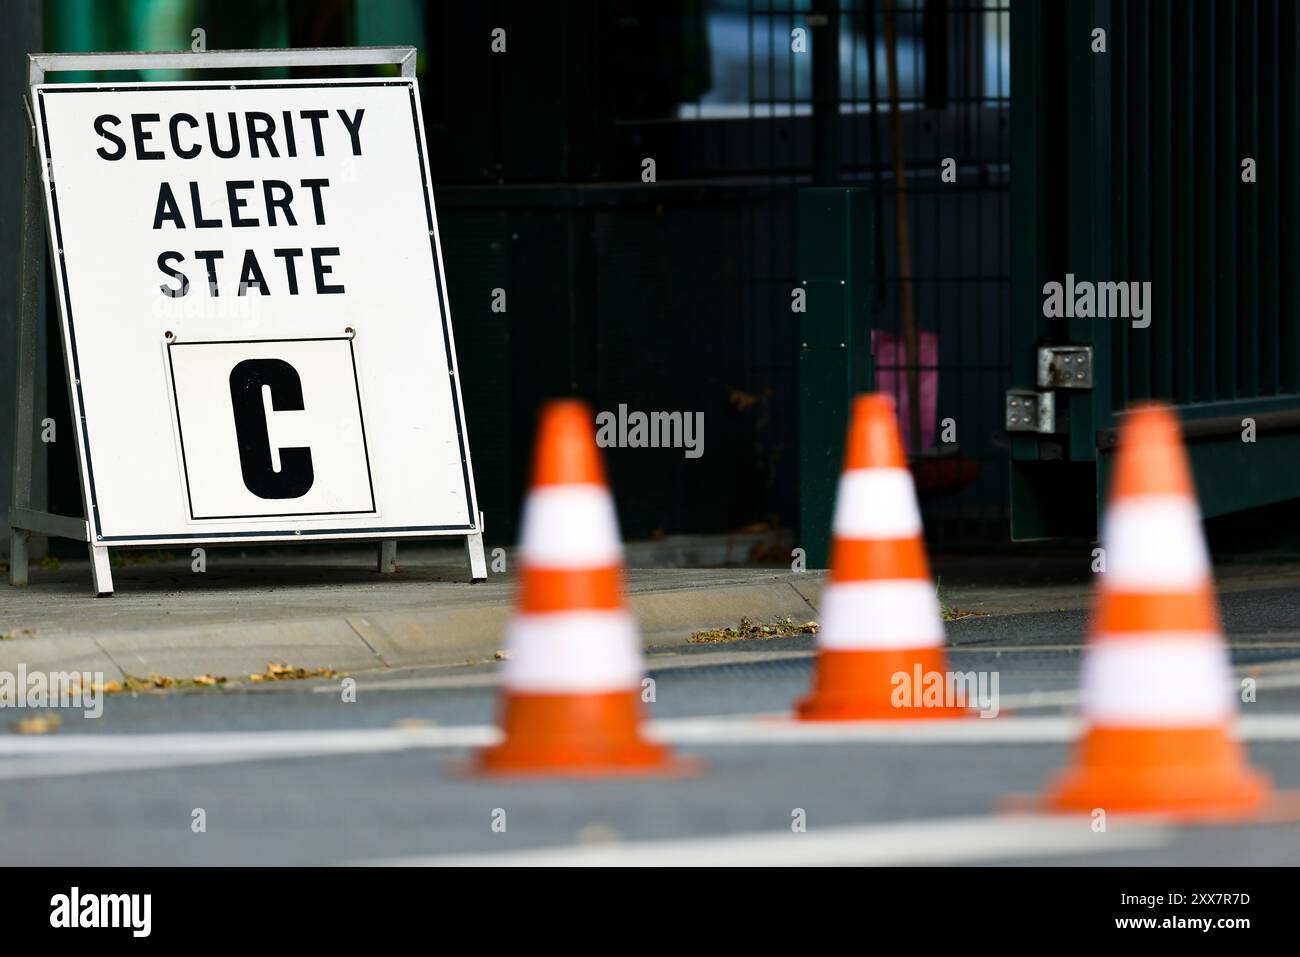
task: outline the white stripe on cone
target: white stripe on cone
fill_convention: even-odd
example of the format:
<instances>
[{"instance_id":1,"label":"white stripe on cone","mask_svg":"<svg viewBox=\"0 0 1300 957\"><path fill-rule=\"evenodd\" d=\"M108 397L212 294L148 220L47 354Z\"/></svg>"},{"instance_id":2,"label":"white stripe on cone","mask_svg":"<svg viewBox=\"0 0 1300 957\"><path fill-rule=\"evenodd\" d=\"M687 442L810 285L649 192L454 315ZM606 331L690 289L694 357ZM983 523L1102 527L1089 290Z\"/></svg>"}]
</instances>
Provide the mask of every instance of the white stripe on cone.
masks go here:
<instances>
[{"instance_id":1,"label":"white stripe on cone","mask_svg":"<svg viewBox=\"0 0 1300 957\"><path fill-rule=\"evenodd\" d=\"M839 538L883 540L915 537L921 533L922 525L910 472L902 468L850 469L842 473L839 483L832 525L833 534Z\"/></svg>"},{"instance_id":2,"label":"white stripe on cone","mask_svg":"<svg viewBox=\"0 0 1300 957\"><path fill-rule=\"evenodd\" d=\"M1212 633L1188 632L1147 633L1143 638L1099 636L1093 639L1085 654L1081 676L1083 716L1096 724L1131 727L1182 727L1215 725L1232 716L1235 711L1230 665L1219 635Z\"/></svg>"},{"instance_id":3,"label":"white stripe on cone","mask_svg":"<svg viewBox=\"0 0 1300 957\"><path fill-rule=\"evenodd\" d=\"M519 614L507 626L507 647L510 653L503 670L503 683L509 690L533 693L595 693L639 689L643 672L639 636L634 617L625 610L583 610L575 611Z\"/></svg>"},{"instance_id":4,"label":"white stripe on cone","mask_svg":"<svg viewBox=\"0 0 1300 957\"><path fill-rule=\"evenodd\" d=\"M1184 496L1151 495L1127 497L1109 507L1104 520L1102 539L1106 552L1106 570L1101 581L1102 588L1113 591L1161 591L1193 589L1209 582L1209 564L1202 535L1198 507L1194 501Z\"/></svg>"},{"instance_id":5,"label":"white stripe on cone","mask_svg":"<svg viewBox=\"0 0 1300 957\"><path fill-rule=\"evenodd\" d=\"M528 493L523 513L520 551L522 562L538 567L573 569L606 567L621 562L621 545L613 501L607 489L595 484L541 486Z\"/></svg>"},{"instance_id":6,"label":"white stripe on cone","mask_svg":"<svg viewBox=\"0 0 1300 957\"><path fill-rule=\"evenodd\" d=\"M927 580L900 579L875 581L827 583L822 590L820 605L822 626L816 640L820 648L833 650L905 649L943 645L944 635L941 614L933 585Z\"/></svg>"}]
</instances>

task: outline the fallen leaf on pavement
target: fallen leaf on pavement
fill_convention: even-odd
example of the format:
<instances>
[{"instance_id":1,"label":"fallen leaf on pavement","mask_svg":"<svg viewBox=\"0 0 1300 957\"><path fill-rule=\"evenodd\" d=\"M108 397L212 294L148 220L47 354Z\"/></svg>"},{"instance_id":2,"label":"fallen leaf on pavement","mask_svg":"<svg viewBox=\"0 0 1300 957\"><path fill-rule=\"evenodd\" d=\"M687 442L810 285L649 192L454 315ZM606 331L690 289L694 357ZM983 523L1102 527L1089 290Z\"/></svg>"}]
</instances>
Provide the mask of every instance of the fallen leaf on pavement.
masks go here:
<instances>
[{"instance_id":1,"label":"fallen leaf on pavement","mask_svg":"<svg viewBox=\"0 0 1300 957\"><path fill-rule=\"evenodd\" d=\"M290 666L281 662L270 662L262 675L249 675L249 681L254 682L292 680L299 680L313 678L329 678L339 675L336 671L330 668L322 668L310 669Z\"/></svg>"},{"instance_id":2,"label":"fallen leaf on pavement","mask_svg":"<svg viewBox=\"0 0 1300 957\"><path fill-rule=\"evenodd\" d=\"M400 729L411 729L426 728L436 726L437 722L429 719L421 718L403 718L394 721L392 727Z\"/></svg>"},{"instance_id":3,"label":"fallen leaf on pavement","mask_svg":"<svg viewBox=\"0 0 1300 957\"><path fill-rule=\"evenodd\" d=\"M16 731L21 734L47 734L58 730L62 723L61 717L57 714L52 713L47 715L35 716L23 719L16 724Z\"/></svg>"},{"instance_id":4,"label":"fallen leaf on pavement","mask_svg":"<svg viewBox=\"0 0 1300 957\"><path fill-rule=\"evenodd\" d=\"M818 622L812 621L796 624L792 618L787 617L768 624L757 624L746 618L742 618L738 628L725 627L694 632L688 639L688 643L721 643L744 640L765 640L807 634L816 634L819 628Z\"/></svg>"}]
</instances>

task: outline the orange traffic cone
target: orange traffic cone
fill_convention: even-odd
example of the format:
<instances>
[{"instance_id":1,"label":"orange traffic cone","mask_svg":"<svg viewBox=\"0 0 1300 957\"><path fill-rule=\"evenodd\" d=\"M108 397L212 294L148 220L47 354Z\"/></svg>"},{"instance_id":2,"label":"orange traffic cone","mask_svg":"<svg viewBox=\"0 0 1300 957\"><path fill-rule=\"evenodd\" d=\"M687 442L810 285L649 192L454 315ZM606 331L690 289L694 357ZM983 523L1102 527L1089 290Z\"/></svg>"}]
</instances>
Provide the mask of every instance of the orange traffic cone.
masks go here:
<instances>
[{"instance_id":1,"label":"orange traffic cone","mask_svg":"<svg viewBox=\"0 0 1300 957\"><path fill-rule=\"evenodd\" d=\"M854 399L833 520L829 578L822 591L818 652L812 694L797 705L798 716L805 720L840 720L961 717L966 710L923 693L937 679L946 690L948 672L941 614L923 542L921 521L911 476L900 443L892 398L884 394L863 394Z\"/></svg>"},{"instance_id":2,"label":"orange traffic cone","mask_svg":"<svg viewBox=\"0 0 1300 957\"><path fill-rule=\"evenodd\" d=\"M640 733L642 664L639 630L623 599L622 552L614 507L593 433L593 416L585 402L551 401L542 410L531 484L524 509L520 554L520 580L516 613L507 631L508 656L504 668L501 724L505 740L477 755L480 771L518 774L607 774L660 771L675 765L667 749L643 739Z\"/></svg>"},{"instance_id":3,"label":"orange traffic cone","mask_svg":"<svg viewBox=\"0 0 1300 957\"><path fill-rule=\"evenodd\" d=\"M1078 747L1076 765L1053 781L1046 803L1059 810L1149 812L1191 819L1246 816L1261 810L1271 797L1267 778L1251 770L1231 728L1236 714L1230 672L1199 515L1176 417L1166 406L1149 405L1133 411L1122 428L1110 498L1102 530L1106 566L1097 586L1093 622L1082 670L1082 712L1088 728Z\"/></svg>"}]
</instances>

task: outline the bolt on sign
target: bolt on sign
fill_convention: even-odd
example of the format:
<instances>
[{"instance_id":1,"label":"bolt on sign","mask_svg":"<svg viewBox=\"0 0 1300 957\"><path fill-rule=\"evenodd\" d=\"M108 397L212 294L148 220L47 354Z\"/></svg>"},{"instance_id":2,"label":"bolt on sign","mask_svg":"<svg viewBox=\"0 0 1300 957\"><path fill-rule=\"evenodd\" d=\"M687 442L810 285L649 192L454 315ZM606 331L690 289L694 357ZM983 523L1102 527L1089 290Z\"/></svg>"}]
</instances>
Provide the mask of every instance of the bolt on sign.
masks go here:
<instances>
[{"instance_id":1,"label":"bolt on sign","mask_svg":"<svg viewBox=\"0 0 1300 957\"><path fill-rule=\"evenodd\" d=\"M480 530L418 94L414 79L36 85L33 106L80 461L91 546L474 535Z\"/></svg>"}]
</instances>

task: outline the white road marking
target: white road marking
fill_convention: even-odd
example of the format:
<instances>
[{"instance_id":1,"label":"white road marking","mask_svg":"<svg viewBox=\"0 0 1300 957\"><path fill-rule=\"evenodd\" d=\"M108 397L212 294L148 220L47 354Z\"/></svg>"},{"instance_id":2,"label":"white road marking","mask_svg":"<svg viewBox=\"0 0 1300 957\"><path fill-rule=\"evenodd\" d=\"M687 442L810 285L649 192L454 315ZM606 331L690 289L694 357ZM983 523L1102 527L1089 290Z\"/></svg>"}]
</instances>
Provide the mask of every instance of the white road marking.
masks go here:
<instances>
[{"instance_id":1,"label":"white road marking","mask_svg":"<svg viewBox=\"0 0 1300 957\"><path fill-rule=\"evenodd\" d=\"M168 753L144 755L94 754L58 754L47 756L27 757L0 764L0 781L62 777L80 777L100 773L154 770L241 762L255 759L236 752L210 752L198 754L180 755Z\"/></svg>"},{"instance_id":2,"label":"white road marking","mask_svg":"<svg viewBox=\"0 0 1300 957\"><path fill-rule=\"evenodd\" d=\"M1279 662L1269 662L1256 665L1238 665L1233 669L1236 679L1247 677L1254 678L1257 690L1280 689L1300 687L1300 671L1294 670L1296 663L1293 659ZM1080 692L1076 689L1051 691L1035 691L1018 694L999 695L999 708L1005 711L1025 710L1050 707L1073 708L1080 702ZM1263 646L1251 645L1257 648Z\"/></svg>"},{"instance_id":3,"label":"white road marking","mask_svg":"<svg viewBox=\"0 0 1300 957\"><path fill-rule=\"evenodd\" d=\"M683 655L675 651L668 654L656 654L655 647L646 650L645 658L647 670L653 672L741 664L753 664L796 659L811 659L817 653L811 650L804 651L738 652L706 653ZM449 674L378 678L372 680L362 676L358 676L358 689L363 690L397 691L448 688L469 688L496 687L502 682L500 669L491 671L462 674ZM312 693L338 695L337 683L310 687ZM461 669L464 665L446 666L448 670Z\"/></svg>"},{"instance_id":4,"label":"white road marking","mask_svg":"<svg viewBox=\"0 0 1300 957\"><path fill-rule=\"evenodd\" d=\"M170 755L236 754L250 757L396 751L411 748L461 748L487 745L497 740L500 733L488 724L440 727L278 731L123 734L97 734L0 737L0 756L49 755L53 754Z\"/></svg>"},{"instance_id":5,"label":"white road marking","mask_svg":"<svg viewBox=\"0 0 1300 957\"><path fill-rule=\"evenodd\" d=\"M483 725L403 729L367 729L334 731L244 732L169 734L106 734L0 738L0 781L107 773L253 761L373 753L388 753L411 749L464 749L494 744L501 736L495 727Z\"/></svg>"},{"instance_id":6,"label":"white road marking","mask_svg":"<svg viewBox=\"0 0 1300 957\"><path fill-rule=\"evenodd\" d=\"M0 780L6 780L287 758L393 752L411 749L433 750L478 748L499 740L499 731L490 724L423 728L154 734L99 734L32 736L0 736L0 758L12 759L0 764ZM1065 743L1075 739L1082 727L1079 719L1060 716L894 722L795 722L786 715L742 715L736 716L670 719L649 722L649 736L677 745L698 746L834 744L839 743L930 744ZM1242 716L1237 728L1246 741L1300 741L1300 714L1267 714Z\"/></svg>"},{"instance_id":7,"label":"white road marking","mask_svg":"<svg viewBox=\"0 0 1300 957\"><path fill-rule=\"evenodd\" d=\"M710 652L684 655L678 652L658 652L651 646L645 656L647 671L657 673L678 670L815 658L814 650ZM500 669L459 674L464 665L447 665L445 674L410 676L370 677L357 675L360 690L393 691L464 688L489 688L501 685ZM1076 645L979 645L947 646L949 654L959 656L970 654L989 655L1050 652L1083 652L1084 644L1082 640ZM1071 690L1039 691L1002 696L1005 708L1072 706L1078 702L1078 691ZM1250 635L1229 636L1228 647L1255 650L1294 650L1300 655L1300 643L1292 642L1239 640L1250 639ZM1291 660L1236 666L1235 671L1242 676L1275 669L1294 669L1298 662ZM1300 671L1290 671L1266 687L1300 687ZM309 687L312 693L338 695L336 682ZM1267 637L1276 637L1290 633L1271 634Z\"/></svg>"},{"instance_id":8,"label":"white road marking","mask_svg":"<svg viewBox=\"0 0 1300 957\"><path fill-rule=\"evenodd\" d=\"M835 722L799 722L783 714L740 717L670 719L650 722L650 734L661 740L681 745L806 744L860 742L907 744L926 743L1060 742L1072 740L1082 728L1076 719L1068 717L1048 717L951 720ZM1299 716L1296 722L1296 734L1300 736Z\"/></svg>"},{"instance_id":9,"label":"white road marking","mask_svg":"<svg viewBox=\"0 0 1300 957\"><path fill-rule=\"evenodd\" d=\"M1044 708L1072 708L1078 703L1079 697L1078 691L1072 689L1068 690L1043 691L1037 690L1025 693L1013 694L999 694L998 703L1000 711L1005 712Z\"/></svg>"},{"instance_id":10,"label":"white road marking","mask_svg":"<svg viewBox=\"0 0 1300 957\"><path fill-rule=\"evenodd\" d=\"M654 736L673 744L749 744L867 742L890 743L1052 743L1073 741L1083 729L1083 722L1074 716L1010 717L987 719L855 722L797 722L784 715L755 715L731 717L674 719L650 722L650 729ZM1238 735L1245 741L1300 741L1300 714L1281 713L1242 715L1237 722Z\"/></svg>"},{"instance_id":11,"label":"white road marking","mask_svg":"<svg viewBox=\"0 0 1300 957\"><path fill-rule=\"evenodd\" d=\"M589 844L481 854L419 856L355 862L362 865L383 866L825 866L955 864L1155 848L1168 844L1173 831L1161 822L1127 822L1110 818L1106 832L1093 832L1089 816L1001 815L894 822L859 826L813 827L804 833L756 833L644 842Z\"/></svg>"}]
</instances>

